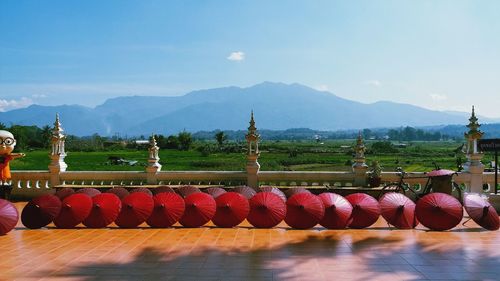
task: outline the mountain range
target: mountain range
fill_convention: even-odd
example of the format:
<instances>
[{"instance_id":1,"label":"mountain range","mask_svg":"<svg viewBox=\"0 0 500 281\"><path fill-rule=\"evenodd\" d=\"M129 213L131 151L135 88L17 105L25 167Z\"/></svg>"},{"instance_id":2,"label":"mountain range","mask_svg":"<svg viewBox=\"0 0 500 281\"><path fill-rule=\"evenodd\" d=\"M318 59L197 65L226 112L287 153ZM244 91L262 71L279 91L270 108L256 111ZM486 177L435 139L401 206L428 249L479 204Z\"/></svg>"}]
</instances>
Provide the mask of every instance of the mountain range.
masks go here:
<instances>
[{"instance_id":1,"label":"mountain range","mask_svg":"<svg viewBox=\"0 0 500 281\"><path fill-rule=\"evenodd\" d=\"M171 134L184 130L194 132L216 130L239 130L247 128L251 110L255 112L255 118L258 128L274 130L281 130L291 128L308 128L325 131L384 127L415 126L439 126L453 124L462 125L467 124L468 113L435 111L411 105L384 101L368 104L345 99L325 91L319 91L303 85L264 82L253 86L244 88L236 87L228 87L194 91L182 96L167 97L159 96L126 96L109 99L94 108L77 105L44 106L36 105L0 113L0 122L5 124L34 125L41 127L45 125L53 125L55 113L59 113L63 126L69 134L82 136L95 134L106 135L122 134L130 136L147 135L152 133L163 134ZM490 123L499 121L480 117L481 122Z\"/></svg>"}]
</instances>

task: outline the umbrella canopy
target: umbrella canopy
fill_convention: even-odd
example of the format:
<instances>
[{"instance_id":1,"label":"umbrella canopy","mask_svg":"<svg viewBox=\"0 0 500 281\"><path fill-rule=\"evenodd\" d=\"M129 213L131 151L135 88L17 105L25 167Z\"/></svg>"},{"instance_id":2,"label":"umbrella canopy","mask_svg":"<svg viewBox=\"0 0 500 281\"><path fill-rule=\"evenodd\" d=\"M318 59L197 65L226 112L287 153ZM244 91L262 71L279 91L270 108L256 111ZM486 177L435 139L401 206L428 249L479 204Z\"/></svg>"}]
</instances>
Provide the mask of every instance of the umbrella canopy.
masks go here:
<instances>
[{"instance_id":1,"label":"umbrella canopy","mask_svg":"<svg viewBox=\"0 0 500 281\"><path fill-rule=\"evenodd\" d=\"M185 198L185 211L183 215L179 221L182 226L189 227L198 227L202 226L208 222L212 219L216 212L216 203L212 196L208 194L200 192L196 192L189 195Z\"/></svg>"},{"instance_id":2,"label":"umbrella canopy","mask_svg":"<svg viewBox=\"0 0 500 281\"><path fill-rule=\"evenodd\" d=\"M61 201L57 196L53 195L42 195L30 201L23 209L21 216L21 220L24 226L31 229L36 229L44 227L51 223L59 214L61 210L62 205Z\"/></svg>"},{"instance_id":3,"label":"umbrella canopy","mask_svg":"<svg viewBox=\"0 0 500 281\"><path fill-rule=\"evenodd\" d=\"M205 191L213 197L214 199L223 194L226 193L226 190L220 187L209 187L211 188L207 188Z\"/></svg>"},{"instance_id":4,"label":"umbrella canopy","mask_svg":"<svg viewBox=\"0 0 500 281\"><path fill-rule=\"evenodd\" d=\"M54 224L59 228L73 228L75 227L86 219L90 213L92 209L92 198L88 195L84 193L76 193L66 197L62 202L62 206L61 211L58 216L54 220Z\"/></svg>"},{"instance_id":5,"label":"umbrella canopy","mask_svg":"<svg viewBox=\"0 0 500 281\"><path fill-rule=\"evenodd\" d=\"M153 212L154 204L153 198L146 193L142 192L136 192L129 195L122 199L122 207L120 212L115 222L119 227L126 228L131 228L136 227L146 221Z\"/></svg>"},{"instance_id":6,"label":"umbrella canopy","mask_svg":"<svg viewBox=\"0 0 500 281\"><path fill-rule=\"evenodd\" d=\"M418 219L423 225L432 230L440 230L438 231L448 230L459 224L463 216L463 207L457 199L450 195L442 193L430 193L418 200L416 206L416 214Z\"/></svg>"},{"instance_id":7,"label":"umbrella canopy","mask_svg":"<svg viewBox=\"0 0 500 281\"><path fill-rule=\"evenodd\" d=\"M247 199L249 200L250 199L256 194L256 192L253 188L246 186L238 186L231 190L242 195Z\"/></svg>"},{"instance_id":8,"label":"umbrella canopy","mask_svg":"<svg viewBox=\"0 0 500 281\"><path fill-rule=\"evenodd\" d=\"M153 193L156 194L162 193L165 192L175 193L175 190L172 188L168 186L164 185L160 186L156 187L158 188L153 189Z\"/></svg>"},{"instance_id":9,"label":"umbrella canopy","mask_svg":"<svg viewBox=\"0 0 500 281\"><path fill-rule=\"evenodd\" d=\"M415 215L415 203L410 199L404 195L400 193L390 192L385 194L379 199L379 203L381 214L388 223L400 229L410 229L414 228L418 225L418 221Z\"/></svg>"},{"instance_id":10,"label":"umbrella canopy","mask_svg":"<svg viewBox=\"0 0 500 281\"><path fill-rule=\"evenodd\" d=\"M86 194L91 197L93 197L101 193L102 192L97 189L93 188L82 188L78 190L77 189L76 193L82 193Z\"/></svg>"},{"instance_id":11,"label":"umbrella canopy","mask_svg":"<svg viewBox=\"0 0 500 281\"><path fill-rule=\"evenodd\" d=\"M110 189L105 193L110 193L114 194L120 198L121 199L122 199L131 193L125 188L123 187L115 187Z\"/></svg>"},{"instance_id":12,"label":"umbrella canopy","mask_svg":"<svg viewBox=\"0 0 500 281\"><path fill-rule=\"evenodd\" d=\"M464 206L471 219L475 221L479 225L488 230L498 230L500 226L499 216L494 207L490 204L486 198L478 194L471 193L464 196Z\"/></svg>"},{"instance_id":13,"label":"umbrella canopy","mask_svg":"<svg viewBox=\"0 0 500 281\"><path fill-rule=\"evenodd\" d=\"M262 186L264 187L260 187L260 191L263 192L271 192L276 194L277 195L285 202L287 201L287 197L286 196L282 191L275 187L269 186Z\"/></svg>"},{"instance_id":14,"label":"umbrella canopy","mask_svg":"<svg viewBox=\"0 0 500 281\"><path fill-rule=\"evenodd\" d=\"M144 187L140 187L136 188L130 191L131 195L132 193L136 193L139 192L144 193L150 196L151 198L153 195L153 193L148 188Z\"/></svg>"},{"instance_id":15,"label":"umbrella canopy","mask_svg":"<svg viewBox=\"0 0 500 281\"><path fill-rule=\"evenodd\" d=\"M286 190L285 195L289 198L298 193L311 193L310 191L303 187L294 187Z\"/></svg>"},{"instance_id":16,"label":"umbrella canopy","mask_svg":"<svg viewBox=\"0 0 500 281\"><path fill-rule=\"evenodd\" d=\"M449 176L452 175L456 173L455 171L444 169L437 169L439 170L434 170L425 174L428 176L431 177L445 176Z\"/></svg>"},{"instance_id":17,"label":"umbrella canopy","mask_svg":"<svg viewBox=\"0 0 500 281\"><path fill-rule=\"evenodd\" d=\"M75 190L73 188L65 187L67 188L58 189L60 190L56 191L55 196L56 196L61 200L62 200L66 197L70 195L75 193Z\"/></svg>"},{"instance_id":18,"label":"umbrella canopy","mask_svg":"<svg viewBox=\"0 0 500 281\"><path fill-rule=\"evenodd\" d=\"M375 223L378 219L380 215L380 211L379 204L377 200L371 196L363 193L355 193L349 195L345 197L351 204L353 206L352 217L352 221L349 225L350 228L354 228L359 229L368 227Z\"/></svg>"},{"instance_id":19,"label":"umbrella canopy","mask_svg":"<svg viewBox=\"0 0 500 281\"><path fill-rule=\"evenodd\" d=\"M187 186L182 186L176 190L183 198L185 198L190 195L194 193L202 192L197 187L189 185L185 185Z\"/></svg>"},{"instance_id":20,"label":"umbrella canopy","mask_svg":"<svg viewBox=\"0 0 500 281\"><path fill-rule=\"evenodd\" d=\"M19 219L19 215L17 210L15 206L10 202L6 200L2 199L0 199L0 235L4 235L11 231L16 226Z\"/></svg>"},{"instance_id":21,"label":"umbrella canopy","mask_svg":"<svg viewBox=\"0 0 500 281\"><path fill-rule=\"evenodd\" d=\"M330 229L344 229L350 224L351 220L352 210L352 206L347 199L342 196L338 194L326 192L319 195L320 200L321 199L325 209L325 214L323 218L319 223L324 227Z\"/></svg>"},{"instance_id":22,"label":"umbrella canopy","mask_svg":"<svg viewBox=\"0 0 500 281\"><path fill-rule=\"evenodd\" d=\"M120 198L116 195L112 193L103 193L92 197L93 205L90 215L83 221L84 225L90 228L101 228L106 227L110 224L115 221L119 214L121 209L121 202Z\"/></svg>"},{"instance_id":23,"label":"umbrella canopy","mask_svg":"<svg viewBox=\"0 0 500 281\"><path fill-rule=\"evenodd\" d=\"M302 192L294 195L288 199L286 203L287 211L285 221L290 227L300 229L306 229L314 227L322 219L324 215L325 209L321 200L319 197L313 194Z\"/></svg>"},{"instance_id":24,"label":"umbrella canopy","mask_svg":"<svg viewBox=\"0 0 500 281\"><path fill-rule=\"evenodd\" d=\"M286 206L285 202L280 196L275 193L271 192L259 192L249 200L250 210L247 219L254 227L261 228L271 228L277 225L285 218L286 214Z\"/></svg>"},{"instance_id":25,"label":"umbrella canopy","mask_svg":"<svg viewBox=\"0 0 500 281\"><path fill-rule=\"evenodd\" d=\"M248 216L250 209L249 203L246 197L240 193L232 192L228 192L223 194L216 198L216 213L212 220L214 224L220 227L224 227L228 228L236 226L242 222Z\"/></svg>"},{"instance_id":26,"label":"umbrella canopy","mask_svg":"<svg viewBox=\"0 0 500 281\"><path fill-rule=\"evenodd\" d=\"M169 227L176 223L180 219L184 213L185 209L185 203L183 198L179 195L175 193L169 192L163 192L153 196L154 203L154 207L153 212L147 220L147 224L153 227Z\"/></svg>"}]
</instances>

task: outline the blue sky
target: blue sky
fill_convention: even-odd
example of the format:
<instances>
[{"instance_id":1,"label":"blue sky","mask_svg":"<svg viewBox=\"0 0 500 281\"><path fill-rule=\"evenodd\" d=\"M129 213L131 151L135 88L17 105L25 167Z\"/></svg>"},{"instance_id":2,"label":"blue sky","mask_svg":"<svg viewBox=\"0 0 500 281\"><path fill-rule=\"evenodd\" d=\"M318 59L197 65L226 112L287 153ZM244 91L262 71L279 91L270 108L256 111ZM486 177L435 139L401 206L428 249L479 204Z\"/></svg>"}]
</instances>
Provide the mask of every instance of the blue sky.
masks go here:
<instances>
[{"instance_id":1,"label":"blue sky","mask_svg":"<svg viewBox=\"0 0 500 281\"><path fill-rule=\"evenodd\" d=\"M245 87L265 81L299 83L328 91L345 98L368 103L384 100L414 104L432 109L469 111L474 103L480 115L500 118L500 1L494 1L7 1L0 1L0 110L4 111L34 103L50 105L75 103L94 106L111 97L127 95L181 95L192 90L234 85Z\"/></svg>"}]
</instances>

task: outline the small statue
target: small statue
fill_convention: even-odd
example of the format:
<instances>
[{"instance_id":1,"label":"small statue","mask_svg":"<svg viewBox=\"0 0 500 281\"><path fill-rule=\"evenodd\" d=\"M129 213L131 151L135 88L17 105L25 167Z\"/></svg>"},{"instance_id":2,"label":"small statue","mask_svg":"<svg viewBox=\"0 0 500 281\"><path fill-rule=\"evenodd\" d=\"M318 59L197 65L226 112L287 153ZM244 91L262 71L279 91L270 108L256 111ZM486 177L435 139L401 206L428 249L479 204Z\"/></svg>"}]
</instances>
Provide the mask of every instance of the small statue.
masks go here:
<instances>
[{"instance_id":1,"label":"small statue","mask_svg":"<svg viewBox=\"0 0 500 281\"><path fill-rule=\"evenodd\" d=\"M9 162L14 159L20 158L26 155L23 153L12 153L16 144L16 141L13 135L9 132L4 130L0 130L0 198L8 200L9 199L12 188L10 184L11 175L10 171Z\"/></svg>"}]
</instances>

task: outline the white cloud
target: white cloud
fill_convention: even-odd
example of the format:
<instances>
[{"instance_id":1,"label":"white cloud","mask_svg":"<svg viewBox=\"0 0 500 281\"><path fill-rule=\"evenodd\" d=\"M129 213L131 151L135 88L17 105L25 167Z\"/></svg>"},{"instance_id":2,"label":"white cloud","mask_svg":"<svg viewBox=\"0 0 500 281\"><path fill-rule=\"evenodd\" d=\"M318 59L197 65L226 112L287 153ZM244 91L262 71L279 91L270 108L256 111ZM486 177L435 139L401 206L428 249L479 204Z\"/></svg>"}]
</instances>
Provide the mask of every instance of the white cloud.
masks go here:
<instances>
[{"instance_id":1,"label":"white cloud","mask_svg":"<svg viewBox=\"0 0 500 281\"><path fill-rule=\"evenodd\" d=\"M3 112L15 109L22 108L26 107L32 104L33 104L33 102L30 98L24 97L23 97L18 100L11 99L13 100L0 99L0 112Z\"/></svg>"},{"instance_id":2,"label":"white cloud","mask_svg":"<svg viewBox=\"0 0 500 281\"><path fill-rule=\"evenodd\" d=\"M319 91L329 91L329 89L328 85L322 84L315 87L315 89Z\"/></svg>"},{"instance_id":3,"label":"white cloud","mask_svg":"<svg viewBox=\"0 0 500 281\"><path fill-rule=\"evenodd\" d=\"M227 57L228 60L235 61L243 61L245 58L245 53L241 51L236 51L236 52L229 53L231 54Z\"/></svg>"},{"instance_id":4,"label":"white cloud","mask_svg":"<svg viewBox=\"0 0 500 281\"><path fill-rule=\"evenodd\" d=\"M378 87L382 86L382 84L379 80L373 79L374 80L369 80L364 83L372 86Z\"/></svg>"},{"instance_id":5,"label":"white cloud","mask_svg":"<svg viewBox=\"0 0 500 281\"><path fill-rule=\"evenodd\" d=\"M449 98L445 95L437 94L430 94L431 99L437 102L443 101L448 99Z\"/></svg>"},{"instance_id":6,"label":"white cloud","mask_svg":"<svg viewBox=\"0 0 500 281\"><path fill-rule=\"evenodd\" d=\"M33 94L31 97L36 99L41 98L45 98L48 96L44 94Z\"/></svg>"}]
</instances>

